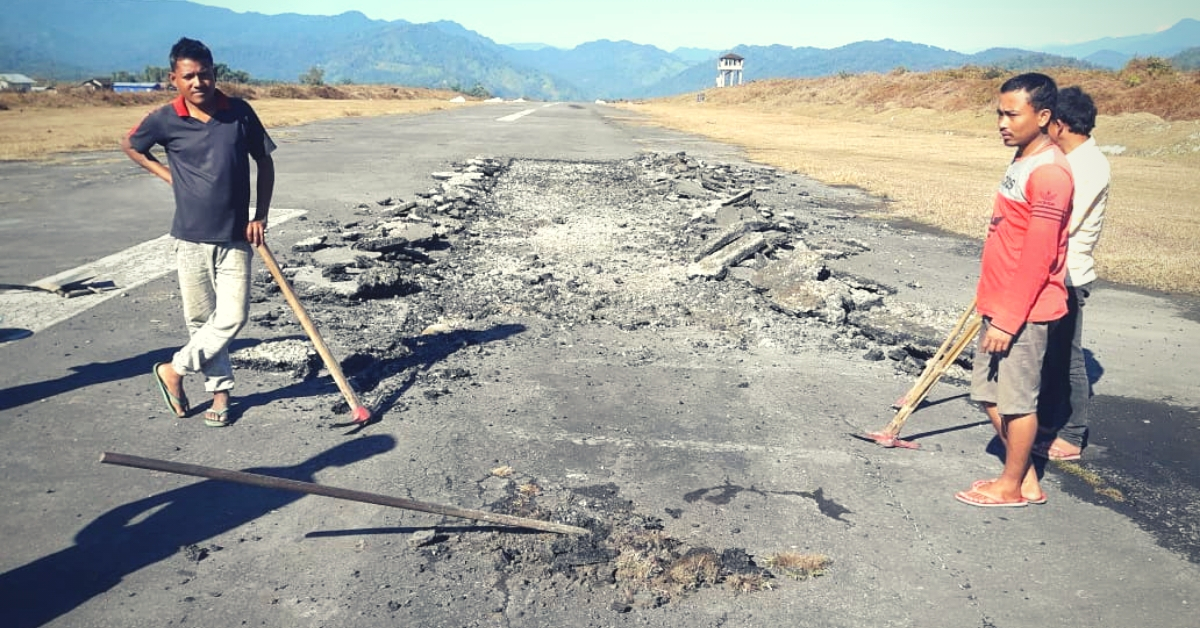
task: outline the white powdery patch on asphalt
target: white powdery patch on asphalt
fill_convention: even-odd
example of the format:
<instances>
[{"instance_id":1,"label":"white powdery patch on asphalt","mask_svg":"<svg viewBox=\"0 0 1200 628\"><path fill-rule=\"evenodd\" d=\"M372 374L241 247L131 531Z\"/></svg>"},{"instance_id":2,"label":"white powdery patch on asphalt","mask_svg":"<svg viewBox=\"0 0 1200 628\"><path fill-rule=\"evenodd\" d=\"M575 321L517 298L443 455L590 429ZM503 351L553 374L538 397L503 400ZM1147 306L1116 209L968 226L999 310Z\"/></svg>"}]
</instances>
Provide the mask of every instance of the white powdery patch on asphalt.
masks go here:
<instances>
[{"instance_id":1,"label":"white powdery patch on asphalt","mask_svg":"<svg viewBox=\"0 0 1200 628\"><path fill-rule=\"evenodd\" d=\"M679 299L694 291L685 286L686 251L672 245L687 212L656 202L629 168L613 163L514 162L495 194L496 206L509 224L507 245L537 255L542 263L569 274L576 283L611 291L611 297L626 302L640 302L651 296L660 301L669 294Z\"/></svg>"}]
</instances>

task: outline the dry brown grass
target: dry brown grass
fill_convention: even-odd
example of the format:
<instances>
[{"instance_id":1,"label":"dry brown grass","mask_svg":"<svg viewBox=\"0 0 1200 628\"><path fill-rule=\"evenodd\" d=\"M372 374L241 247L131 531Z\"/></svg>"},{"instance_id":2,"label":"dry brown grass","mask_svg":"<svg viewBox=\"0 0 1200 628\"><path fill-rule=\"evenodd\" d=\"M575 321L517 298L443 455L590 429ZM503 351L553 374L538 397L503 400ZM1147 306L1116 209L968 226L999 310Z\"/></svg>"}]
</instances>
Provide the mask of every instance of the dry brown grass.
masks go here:
<instances>
[{"instance_id":1,"label":"dry brown grass","mask_svg":"<svg viewBox=\"0 0 1200 628\"><path fill-rule=\"evenodd\" d=\"M749 593L773 589L774 585L771 580L761 574L732 574L726 580L727 586L732 590L739 593Z\"/></svg>"},{"instance_id":2,"label":"dry brown grass","mask_svg":"<svg viewBox=\"0 0 1200 628\"><path fill-rule=\"evenodd\" d=\"M1093 488L1095 492L1117 502L1125 502L1126 498L1123 492L1112 486L1098 473L1075 462L1065 461L1055 461L1054 463L1059 470L1080 479Z\"/></svg>"},{"instance_id":3,"label":"dry brown grass","mask_svg":"<svg viewBox=\"0 0 1200 628\"><path fill-rule=\"evenodd\" d=\"M645 116L630 117L629 121L660 125L742 146L750 159L808 175L828 183L854 185L891 200L885 217L902 217L977 238L984 234L995 187L1012 152L998 140L994 124L994 95L1004 77L994 77L986 70L968 68L955 71L761 81L734 88L707 90L704 102L697 102L694 94L621 106ZM1101 111L1119 113L1101 116L1094 134L1101 145L1124 145L1125 153L1111 156L1113 180L1105 233L1097 250L1098 272L1108 280L1162 291L1200 294L1200 210L1200 74L1173 73L1134 80L1121 73L1068 71L1053 73L1062 85L1080 84L1094 96Z\"/></svg>"},{"instance_id":4,"label":"dry brown grass","mask_svg":"<svg viewBox=\"0 0 1200 628\"><path fill-rule=\"evenodd\" d=\"M767 556L764 561L765 565L773 571L792 578L801 580L822 575L832 562L830 558L824 555L816 554L807 554L789 551Z\"/></svg>"},{"instance_id":5,"label":"dry brown grass","mask_svg":"<svg viewBox=\"0 0 1200 628\"><path fill-rule=\"evenodd\" d=\"M490 474L496 477L504 478L511 477L515 473L515 469L507 465L502 466L498 467L491 470Z\"/></svg>"},{"instance_id":6,"label":"dry brown grass","mask_svg":"<svg viewBox=\"0 0 1200 628\"><path fill-rule=\"evenodd\" d=\"M713 585L719 583L720 569L719 558L711 549L688 554L678 559L665 570L670 582L681 590L687 590L696 589L706 585Z\"/></svg>"},{"instance_id":7,"label":"dry brown grass","mask_svg":"<svg viewBox=\"0 0 1200 628\"><path fill-rule=\"evenodd\" d=\"M59 154L80 151L116 149L120 136L138 122L143 115L173 97L173 93L125 94L66 90L31 94L0 93L0 160L52 160ZM269 128L291 126L319 120L345 117L416 114L458 106L447 101L457 94L451 91L381 86L322 86L316 87L289 85L256 87L227 84L220 86L228 93L251 100L260 117Z\"/></svg>"}]
</instances>

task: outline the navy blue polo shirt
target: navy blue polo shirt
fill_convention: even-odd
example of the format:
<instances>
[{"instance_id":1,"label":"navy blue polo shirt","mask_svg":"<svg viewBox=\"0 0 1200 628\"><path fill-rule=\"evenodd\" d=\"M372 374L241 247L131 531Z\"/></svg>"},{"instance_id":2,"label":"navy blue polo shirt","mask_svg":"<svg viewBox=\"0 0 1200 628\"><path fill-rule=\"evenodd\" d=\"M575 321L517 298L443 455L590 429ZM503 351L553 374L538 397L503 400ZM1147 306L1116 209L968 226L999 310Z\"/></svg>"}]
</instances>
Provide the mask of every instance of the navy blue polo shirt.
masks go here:
<instances>
[{"instance_id":1,"label":"navy blue polo shirt","mask_svg":"<svg viewBox=\"0 0 1200 628\"><path fill-rule=\"evenodd\" d=\"M172 237L193 242L219 243L246 240L245 232L249 217L249 205L251 196L249 158L260 159L270 154L276 147L250 105L240 98L230 98L217 90L216 110L207 123L191 117L182 96L152 112L130 132L129 143L134 150L145 154L155 145L161 145L167 154L176 206L171 232Z\"/></svg>"}]
</instances>

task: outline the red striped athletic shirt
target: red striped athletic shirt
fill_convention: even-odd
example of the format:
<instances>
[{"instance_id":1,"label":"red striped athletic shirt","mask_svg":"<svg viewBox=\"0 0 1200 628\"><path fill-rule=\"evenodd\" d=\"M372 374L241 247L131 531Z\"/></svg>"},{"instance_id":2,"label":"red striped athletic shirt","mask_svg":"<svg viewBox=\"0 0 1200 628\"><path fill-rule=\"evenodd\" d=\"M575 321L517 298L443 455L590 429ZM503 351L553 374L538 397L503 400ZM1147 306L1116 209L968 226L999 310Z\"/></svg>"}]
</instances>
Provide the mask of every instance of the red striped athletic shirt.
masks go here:
<instances>
[{"instance_id":1,"label":"red striped athletic shirt","mask_svg":"<svg viewBox=\"0 0 1200 628\"><path fill-rule=\"evenodd\" d=\"M1049 322L1062 317L1067 311L1065 286L1067 234L1074 184L1069 164L1060 148L1051 143L1034 153L1014 160L1010 165L996 195L991 222L983 250L980 277L977 292L977 309L983 315L991 317L993 326L1015 335L1026 322Z\"/></svg>"}]
</instances>

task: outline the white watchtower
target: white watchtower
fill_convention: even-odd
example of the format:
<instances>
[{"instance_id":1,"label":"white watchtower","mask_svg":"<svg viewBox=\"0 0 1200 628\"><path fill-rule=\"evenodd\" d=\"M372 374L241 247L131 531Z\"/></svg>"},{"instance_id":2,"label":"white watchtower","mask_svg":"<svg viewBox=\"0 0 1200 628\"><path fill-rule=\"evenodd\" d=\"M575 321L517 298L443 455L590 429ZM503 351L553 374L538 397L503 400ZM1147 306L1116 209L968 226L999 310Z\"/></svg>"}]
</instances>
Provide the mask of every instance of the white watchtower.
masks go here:
<instances>
[{"instance_id":1,"label":"white watchtower","mask_svg":"<svg viewBox=\"0 0 1200 628\"><path fill-rule=\"evenodd\" d=\"M719 58L718 63L718 75L716 79L716 87L724 87L738 85L742 85L743 64L744 58L732 52L726 54Z\"/></svg>"}]
</instances>

